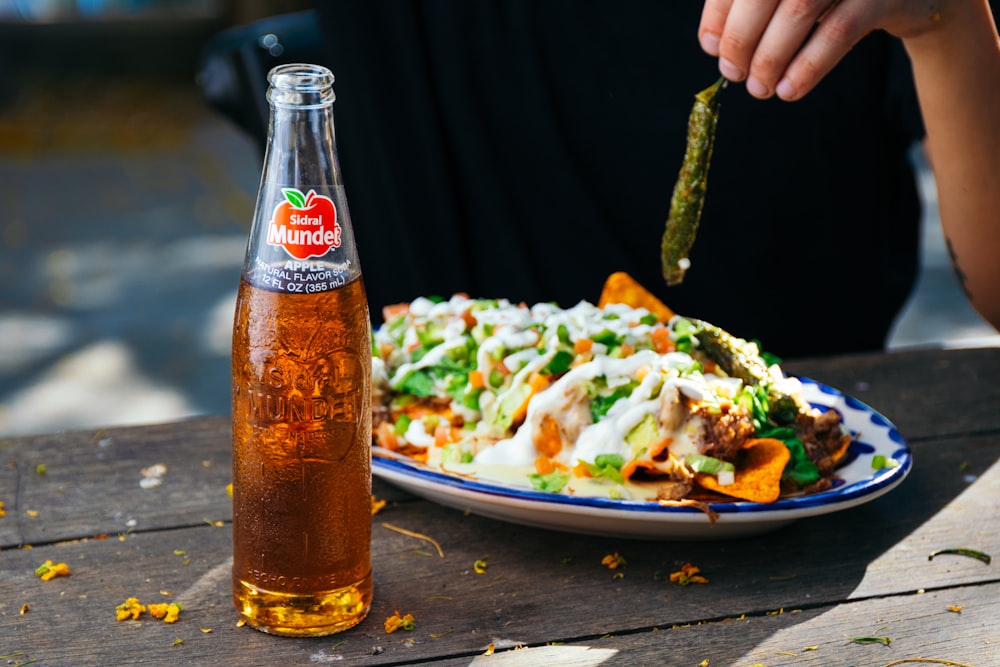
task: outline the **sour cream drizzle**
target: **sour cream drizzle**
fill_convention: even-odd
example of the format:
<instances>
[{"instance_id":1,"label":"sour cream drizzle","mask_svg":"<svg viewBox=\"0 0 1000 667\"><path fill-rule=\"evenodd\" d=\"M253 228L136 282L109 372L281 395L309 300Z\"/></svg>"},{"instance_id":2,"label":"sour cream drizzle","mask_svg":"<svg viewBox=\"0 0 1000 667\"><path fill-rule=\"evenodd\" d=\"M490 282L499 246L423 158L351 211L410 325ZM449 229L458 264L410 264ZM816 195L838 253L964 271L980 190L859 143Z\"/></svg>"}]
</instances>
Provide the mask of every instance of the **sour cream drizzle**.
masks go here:
<instances>
[{"instance_id":1,"label":"sour cream drizzle","mask_svg":"<svg viewBox=\"0 0 1000 667\"><path fill-rule=\"evenodd\" d=\"M419 328L436 330L443 341L415 361L395 351L384 364L378 363L379 376L396 388L415 370L440 364L452 350L475 340L476 367L485 375L496 369L505 377L500 387L488 386L479 397L479 411L453 403L454 410L476 426L470 431L470 441L492 443L477 450L476 464L530 466L538 456L534 440L543 416L550 415L558 419L565 444L555 459L571 468L580 461L591 463L602 454L619 454L627 461L637 453L627 438L648 416L658 417L664 401L679 393L702 404L715 405L734 399L743 385L738 379L703 373L699 364L689 355L678 351L660 355L649 347L654 326L647 310L612 304L602 309L584 301L566 310L552 304L538 304L529 309L503 300L484 302L458 295L438 304L421 298L409 305L409 325L401 335L387 324L376 331L375 343L408 350L420 346ZM489 423L505 393L519 390L551 361L557 350L565 348L579 339L616 339L638 350L626 356L608 356L609 347L597 341L591 344L592 359L577 355L571 368L555 382L532 397L523 423L515 432L499 433ZM669 451L679 458L699 451L701 427L699 419L680 420L674 431L659 435L670 438ZM598 381L606 392L639 381L629 394L617 400L595 424L589 406ZM425 445L434 441L415 423L401 436L413 445ZM469 329L470 314L476 325Z\"/></svg>"}]
</instances>

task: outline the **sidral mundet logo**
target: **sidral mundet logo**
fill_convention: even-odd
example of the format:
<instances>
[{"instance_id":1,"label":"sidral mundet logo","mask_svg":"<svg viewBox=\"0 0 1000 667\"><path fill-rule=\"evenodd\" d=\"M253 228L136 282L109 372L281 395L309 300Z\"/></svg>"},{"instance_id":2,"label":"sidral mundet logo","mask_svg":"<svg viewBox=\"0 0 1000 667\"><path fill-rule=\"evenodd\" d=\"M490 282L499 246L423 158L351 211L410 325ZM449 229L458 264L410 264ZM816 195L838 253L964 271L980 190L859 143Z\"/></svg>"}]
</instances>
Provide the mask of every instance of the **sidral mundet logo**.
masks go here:
<instances>
[{"instance_id":1,"label":"sidral mundet logo","mask_svg":"<svg viewBox=\"0 0 1000 667\"><path fill-rule=\"evenodd\" d=\"M306 195L296 188L282 188L285 200L276 205L267 232L267 245L283 247L288 254L296 259L302 260L321 257L341 245L341 227L338 222L336 209L332 200L311 190Z\"/></svg>"}]
</instances>

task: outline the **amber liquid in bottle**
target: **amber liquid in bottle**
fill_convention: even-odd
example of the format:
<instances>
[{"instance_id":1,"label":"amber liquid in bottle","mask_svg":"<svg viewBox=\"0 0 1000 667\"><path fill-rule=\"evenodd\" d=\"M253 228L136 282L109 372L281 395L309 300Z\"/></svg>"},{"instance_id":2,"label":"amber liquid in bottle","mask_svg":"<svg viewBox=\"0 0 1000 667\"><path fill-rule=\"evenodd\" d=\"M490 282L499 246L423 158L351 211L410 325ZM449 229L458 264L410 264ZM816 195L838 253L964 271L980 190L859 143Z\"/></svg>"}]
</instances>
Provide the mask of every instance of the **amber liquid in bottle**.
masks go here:
<instances>
[{"instance_id":1,"label":"amber liquid in bottle","mask_svg":"<svg viewBox=\"0 0 1000 667\"><path fill-rule=\"evenodd\" d=\"M233 550L232 588L235 607L247 623L263 632L292 636L320 636L348 629L364 619L372 603L371 538L371 329L367 301L335 149L332 112L333 74L319 66L295 64L276 67L270 74L271 127L255 215L237 299L232 348Z\"/></svg>"},{"instance_id":2,"label":"amber liquid in bottle","mask_svg":"<svg viewBox=\"0 0 1000 667\"><path fill-rule=\"evenodd\" d=\"M367 303L360 279L335 290L309 295L292 295L256 288L242 280L239 291L233 363L234 545L233 584L235 606L251 625L274 634L316 636L340 631L359 623L366 615L372 599L370 496L370 406L363 398L370 395L371 350Z\"/></svg>"}]
</instances>

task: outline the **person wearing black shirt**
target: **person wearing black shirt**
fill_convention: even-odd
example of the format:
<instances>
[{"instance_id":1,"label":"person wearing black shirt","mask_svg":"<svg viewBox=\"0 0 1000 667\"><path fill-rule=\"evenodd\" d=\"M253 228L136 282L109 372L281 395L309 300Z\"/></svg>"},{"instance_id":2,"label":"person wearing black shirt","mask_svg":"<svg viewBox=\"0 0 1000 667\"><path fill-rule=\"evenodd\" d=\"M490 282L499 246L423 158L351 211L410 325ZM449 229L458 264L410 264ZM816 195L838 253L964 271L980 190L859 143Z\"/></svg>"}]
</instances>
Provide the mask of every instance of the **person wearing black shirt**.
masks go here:
<instances>
[{"instance_id":1,"label":"person wearing black shirt","mask_svg":"<svg viewBox=\"0 0 1000 667\"><path fill-rule=\"evenodd\" d=\"M684 284L667 288L660 270L660 238L685 145L686 125L694 94L725 72L733 80L752 74L750 49L734 54L722 66L718 49L734 41L724 13L754 4L731 0L704 3L687 2L507 0L497 1L325 2L319 5L329 65L336 75L338 144L374 322L382 306L426 295L468 294L527 302L554 301L566 306L598 298L605 277L615 271L627 271L677 312L712 322L783 357L879 349L913 286L917 270L920 207L911 157L925 133L909 58L901 40L882 30L858 38L831 70L797 82L764 76L724 90L704 213ZM857 0L843 0L798 40L816 36ZM704 39L713 10L715 33ZM802 98L790 105L773 94Z\"/></svg>"}]
</instances>

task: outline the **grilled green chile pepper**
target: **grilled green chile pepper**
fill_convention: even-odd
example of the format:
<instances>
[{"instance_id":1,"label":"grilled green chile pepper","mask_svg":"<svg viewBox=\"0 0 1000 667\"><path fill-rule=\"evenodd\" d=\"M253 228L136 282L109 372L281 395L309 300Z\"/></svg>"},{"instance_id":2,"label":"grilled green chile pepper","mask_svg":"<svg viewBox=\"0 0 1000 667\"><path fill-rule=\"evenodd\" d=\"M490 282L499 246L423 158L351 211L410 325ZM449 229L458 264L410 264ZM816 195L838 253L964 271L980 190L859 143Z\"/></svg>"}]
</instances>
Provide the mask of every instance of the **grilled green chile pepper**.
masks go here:
<instances>
[{"instance_id":1,"label":"grilled green chile pepper","mask_svg":"<svg viewBox=\"0 0 1000 667\"><path fill-rule=\"evenodd\" d=\"M712 85L697 94L688 120L687 143L684 158L671 198L670 209L661 243L662 272L667 284L671 286L680 284L690 263L687 257L693 245L704 205L708 171L712 153L719 111L719 94L726 82L726 78L721 78Z\"/></svg>"}]
</instances>

